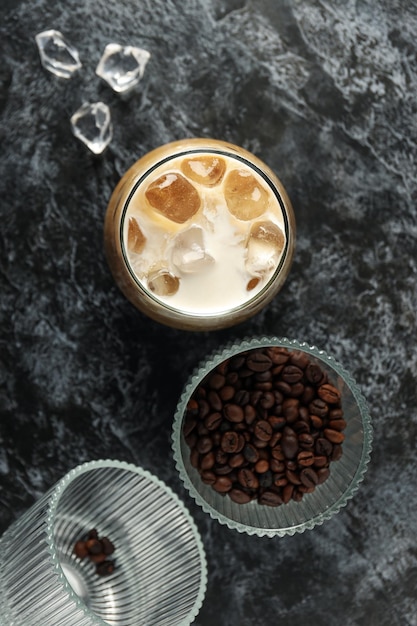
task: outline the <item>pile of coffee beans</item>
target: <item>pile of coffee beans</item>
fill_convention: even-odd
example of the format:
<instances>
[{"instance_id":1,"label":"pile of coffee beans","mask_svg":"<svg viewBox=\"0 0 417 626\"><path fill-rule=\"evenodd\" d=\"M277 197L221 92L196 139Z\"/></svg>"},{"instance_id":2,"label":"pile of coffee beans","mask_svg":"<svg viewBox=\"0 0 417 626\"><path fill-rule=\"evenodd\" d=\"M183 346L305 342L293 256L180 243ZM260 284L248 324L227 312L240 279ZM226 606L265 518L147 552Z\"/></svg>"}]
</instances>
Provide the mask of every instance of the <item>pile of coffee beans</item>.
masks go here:
<instances>
[{"instance_id":1,"label":"pile of coffee beans","mask_svg":"<svg viewBox=\"0 0 417 626\"><path fill-rule=\"evenodd\" d=\"M190 464L198 470L204 483L208 484L220 494L227 494L235 503L244 504L256 499L260 505L278 506L291 500L300 501L306 493L311 493L330 476L330 462L341 459L345 425L340 393L314 358L302 351L278 347L262 347L240 353L219 364L197 387L189 400L183 424L183 433L190 450Z\"/></svg>"},{"instance_id":2,"label":"pile of coffee beans","mask_svg":"<svg viewBox=\"0 0 417 626\"><path fill-rule=\"evenodd\" d=\"M106 537L99 538L98 533L96 529L91 529L87 534L85 538L76 542L74 548L75 555L81 559L88 558L96 565L96 573L101 576L108 575L114 572L115 566L114 561L108 559L108 556L114 553L115 548L112 542Z\"/></svg>"}]
</instances>

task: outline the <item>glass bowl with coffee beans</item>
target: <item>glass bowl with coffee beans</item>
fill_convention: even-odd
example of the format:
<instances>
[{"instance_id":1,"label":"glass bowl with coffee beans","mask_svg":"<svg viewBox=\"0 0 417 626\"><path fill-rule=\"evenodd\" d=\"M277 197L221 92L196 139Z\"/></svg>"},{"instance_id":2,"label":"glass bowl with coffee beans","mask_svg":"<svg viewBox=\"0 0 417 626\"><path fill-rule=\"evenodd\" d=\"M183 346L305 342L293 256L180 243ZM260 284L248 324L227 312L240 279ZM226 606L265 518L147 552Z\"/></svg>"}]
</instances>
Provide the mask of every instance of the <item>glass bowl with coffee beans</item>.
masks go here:
<instances>
[{"instance_id":1,"label":"glass bowl with coffee beans","mask_svg":"<svg viewBox=\"0 0 417 626\"><path fill-rule=\"evenodd\" d=\"M177 407L172 434L174 457L180 477L192 497L213 518L237 531L268 537L290 535L310 529L332 517L353 497L363 479L369 462L372 443L372 425L366 401L352 377L335 359L316 347L285 338L268 337L245 340L228 346L213 355L198 367L186 385Z\"/></svg>"}]
</instances>

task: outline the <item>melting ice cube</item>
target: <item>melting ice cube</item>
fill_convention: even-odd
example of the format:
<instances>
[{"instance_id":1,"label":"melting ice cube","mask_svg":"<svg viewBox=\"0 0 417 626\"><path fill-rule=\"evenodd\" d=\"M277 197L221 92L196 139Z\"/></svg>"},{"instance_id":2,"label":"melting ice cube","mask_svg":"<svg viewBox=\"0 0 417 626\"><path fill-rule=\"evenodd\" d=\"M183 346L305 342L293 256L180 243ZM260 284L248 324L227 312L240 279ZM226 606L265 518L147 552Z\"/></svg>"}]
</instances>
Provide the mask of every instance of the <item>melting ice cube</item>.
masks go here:
<instances>
[{"instance_id":1,"label":"melting ice cube","mask_svg":"<svg viewBox=\"0 0 417 626\"><path fill-rule=\"evenodd\" d=\"M177 223L183 223L192 217L199 210L201 202L199 194L193 185L180 174L173 172L163 175L154 181L150 183L145 192L145 196L152 207L167 218Z\"/></svg>"},{"instance_id":2,"label":"melting ice cube","mask_svg":"<svg viewBox=\"0 0 417 626\"><path fill-rule=\"evenodd\" d=\"M200 156L183 160L181 164L181 169L184 174L193 181L206 186L212 187L220 183L223 178L226 168L225 160L214 155L210 156Z\"/></svg>"},{"instance_id":3,"label":"melting ice cube","mask_svg":"<svg viewBox=\"0 0 417 626\"><path fill-rule=\"evenodd\" d=\"M252 275L262 275L267 272L274 269L277 265L284 246L285 240L282 230L274 223L270 221L263 221L252 224L247 243L246 270Z\"/></svg>"},{"instance_id":4,"label":"melting ice cube","mask_svg":"<svg viewBox=\"0 0 417 626\"><path fill-rule=\"evenodd\" d=\"M147 280L149 289L158 296L169 296L174 295L178 291L180 282L178 277L177 277L165 269L159 269L149 273Z\"/></svg>"},{"instance_id":5,"label":"melting ice cube","mask_svg":"<svg viewBox=\"0 0 417 626\"><path fill-rule=\"evenodd\" d=\"M252 173L242 169L236 169L229 172L225 180L224 192L227 205L230 213L238 219L247 221L259 217L266 211L269 203L269 194L267 189L261 185Z\"/></svg>"},{"instance_id":6,"label":"melting ice cube","mask_svg":"<svg viewBox=\"0 0 417 626\"><path fill-rule=\"evenodd\" d=\"M147 64L151 56L148 51L140 48L129 46L124 47L115 43L110 43L106 47L96 69L96 74L108 83L114 91L120 93L129 91L138 84L144 73Z\"/></svg>"},{"instance_id":7,"label":"melting ice cube","mask_svg":"<svg viewBox=\"0 0 417 626\"><path fill-rule=\"evenodd\" d=\"M133 252L138 253L142 252L146 242L146 239L138 223L134 217L130 217L128 223L128 248Z\"/></svg>"},{"instance_id":8,"label":"melting ice cube","mask_svg":"<svg viewBox=\"0 0 417 626\"><path fill-rule=\"evenodd\" d=\"M35 38L38 48L41 62L44 68L57 76L68 79L82 66L80 61L78 52L64 37L61 32L52 29L37 34Z\"/></svg>"},{"instance_id":9,"label":"melting ice cube","mask_svg":"<svg viewBox=\"0 0 417 626\"><path fill-rule=\"evenodd\" d=\"M171 259L176 268L183 273L195 273L200 272L212 265L214 261L213 257L208 254L205 249L204 238L202 228L194 226L179 234L175 237L171 255Z\"/></svg>"},{"instance_id":10,"label":"melting ice cube","mask_svg":"<svg viewBox=\"0 0 417 626\"><path fill-rule=\"evenodd\" d=\"M112 125L109 107L100 101L95 103L84 103L71 117L71 125L73 134L84 143L94 154L100 154L105 149L112 139Z\"/></svg>"}]
</instances>

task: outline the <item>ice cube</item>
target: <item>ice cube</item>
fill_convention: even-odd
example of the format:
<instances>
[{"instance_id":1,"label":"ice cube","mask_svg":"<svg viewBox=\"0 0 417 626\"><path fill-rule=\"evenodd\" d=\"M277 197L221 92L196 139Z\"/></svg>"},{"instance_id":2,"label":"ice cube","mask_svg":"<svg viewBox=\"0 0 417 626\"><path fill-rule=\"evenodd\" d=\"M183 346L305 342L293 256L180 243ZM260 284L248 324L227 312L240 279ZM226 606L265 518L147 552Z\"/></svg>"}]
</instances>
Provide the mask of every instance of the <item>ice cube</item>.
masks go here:
<instances>
[{"instance_id":1,"label":"ice cube","mask_svg":"<svg viewBox=\"0 0 417 626\"><path fill-rule=\"evenodd\" d=\"M51 29L37 34L35 38L39 52L41 62L44 68L59 77L68 79L79 69L82 67L79 57L78 51L65 39L61 32Z\"/></svg>"},{"instance_id":2,"label":"ice cube","mask_svg":"<svg viewBox=\"0 0 417 626\"><path fill-rule=\"evenodd\" d=\"M101 102L95 103L84 103L72 116L70 120L73 134L85 144L94 154L101 154L111 141L113 133L109 106Z\"/></svg>"},{"instance_id":3,"label":"ice cube","mask_svg":"<svg viewBox=\"0 0 417 626\"><path fill-rule=\"evenodd\" d=\"M223 178L226 168L226 164L224 160L214 155L207 155L182 160L181 169L185 176L200 184L211 187L220 183Z\"/></svg>"},{"instance_id":4,"label":"ice cube","mask_svg":"<svg viewBox=\"0 0 417 626\"><path fill-rule=\"evenodd\" d=\"M180 283L179 278L165 269L158 269L150 272L147 278L148 287L156 296L169 296L173 295L178 291Z\"/></svg>"},{"instance_id":5,"label":"ice cube","mask_svg":"<svg viewBox=\"0 0 417 626\"><path fill-rule=\"evenodd\" d=\"M128 247L130 251L137 253L141 253L146 243L146 239L138 223L134 217L130 217L128 223Z\"/></svg>"},{"instance_id":6,"label":"ice cube","mask_svg":"<svg viewBox=\"0 0 417 626\"><path fill-rule=\"evenodd\" d=\"M247 255L245 263L246 268L250 275L262 275L269 271L273 270L277 265L284 246L285 240L284 235L280 227L271 221L264 221L254 223L251 228L247 242Z\"/></svg>"},{"instance_id":7,"label":"ice cube","mask_svg":"<svg viewBox=\"0 0 417 626\"><path fill-rule=\"evenodd\" d=\"M201 203L199 194L193 185L185 178L182 175L175 172L171 172L163 175L154 181L150 183L145 192L145 196L152 207L171 221L178 223L184 223L196 214L200 207Z\"/></svg>"},{"instance_id":8,"label":"ice cube","mask_svg":"<svg viewBox=\"0 0 417 626\"><path fill-rule=\"evenodd\" d=\"M146 65L150 58L150 54L147 50L130 46L124 46L114 43L110 43L106 47L96 69L96 74L108 83L115 92L119 93L123 93L128 91L138 84L144 73Z\"/></svg>"},{"instance_id":9,"label":"ice cube","mask_svg":"<svg viewBox=\"0 0 417 626\"><path fill-rule=\"evenodd\" d=\"M199 227L194 226L176 235L174 241L171 254L171 260L174 265L180 272L188 274L200 272L206 269L214 263L213 257L206 252L205 247L203 230Z\"/></svg>"},{"instance_id":10,"label":"ice cube","mask_svg":"<svg viewBox=\"0 0 417 626\"><path fill-rule=\"evenodd\" d=\"M246 221L260 217L264 213L268 207L269 201L269 192L258 180L255 176L246 170L242 169L235 169L230 171L225 180L224 189L225 199L230 213L238 219Z\"/></svg>"}]
</instances>

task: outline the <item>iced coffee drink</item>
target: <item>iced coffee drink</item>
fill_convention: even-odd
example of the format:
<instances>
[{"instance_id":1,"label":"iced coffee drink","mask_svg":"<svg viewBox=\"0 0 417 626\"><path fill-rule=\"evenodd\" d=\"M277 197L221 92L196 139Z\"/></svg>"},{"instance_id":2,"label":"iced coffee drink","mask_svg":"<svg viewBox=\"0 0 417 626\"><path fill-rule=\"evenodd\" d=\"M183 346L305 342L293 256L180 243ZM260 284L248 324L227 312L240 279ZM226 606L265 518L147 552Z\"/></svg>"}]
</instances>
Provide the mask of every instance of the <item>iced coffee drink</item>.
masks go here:
<instances>
[{"instance_id":1,"label":"iced coffee drink","mask_svg":"<svg viewBox=\"0 0 417 626\"><path fill-rule=\"evenodd\" d=\"M117 283L128 299L140 310L159 322L189 330L209 330L233 325L255 314L276 295L288 274L294 250L295 223L291 204L281 183L269 168L255 156L237 146L216 140L190 139L164 145L142 157L124 176L114 191L107 210L105 224L105 248L110 267Z\"/></svg>"}]
</instances>

